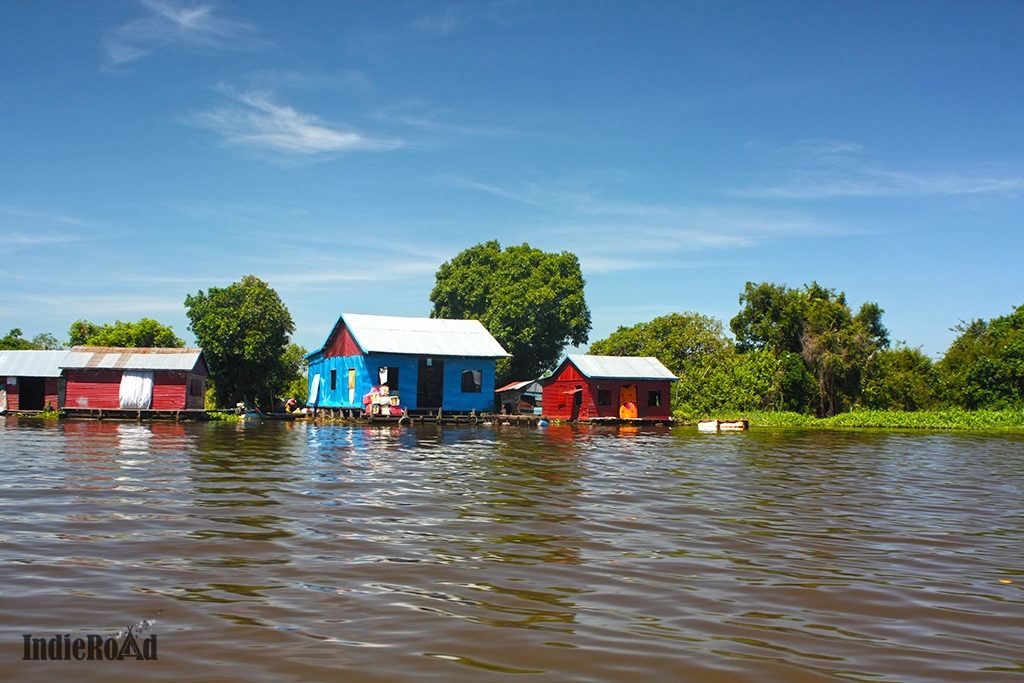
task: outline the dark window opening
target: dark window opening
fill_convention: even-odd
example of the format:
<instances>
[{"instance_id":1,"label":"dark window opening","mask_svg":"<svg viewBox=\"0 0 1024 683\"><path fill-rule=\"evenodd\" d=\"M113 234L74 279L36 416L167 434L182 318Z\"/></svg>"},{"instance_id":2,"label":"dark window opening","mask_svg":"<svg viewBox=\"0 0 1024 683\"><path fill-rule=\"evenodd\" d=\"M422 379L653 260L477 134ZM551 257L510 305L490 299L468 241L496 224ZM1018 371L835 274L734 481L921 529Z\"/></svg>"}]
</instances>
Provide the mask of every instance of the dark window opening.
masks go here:
<instances>
[{"instance_id":1,"label":"dark window opening","mask_svg":"<svg viewBox=\"0 0 1024 683\"><path fill-rule=\"evenodd\" d=\"M653 407L661 406L662 396L662 392L659 390L653 390L648 392L648 406Z\"/></svg>"},{"instance_id":2,"label":"dark window opening","mask_svg":"<svg viewBox=\"0 0 1024 683\"><path fill-rule=\"evenodd\" d=\"M478 370L464 370L461 376L461 390L465 393L482 393L482 371Z\"/></svg>"},{"instance_id":3,"label":"dark window opening","mask_svg":"<svg viewBox=\"0 0 1024 683\"><path fill-rule=\"evenodd\" d=\"M330 390L336 390L337 386L337 369L331 369L330 374Z\"/></svg>"},{"instance_id":4,"label":"dark window opening","mask_svg":"<svg viewBox=\"0 0 1024 683\"><path fill-rule=\"evenodd\" d=\"M602 406L611 406L611 393L610 389L601 389L599 388L597 392L597 405Z\"/></svg>"},{"instance_id":5,"label":"dark window opening","mask_svg":"<svg viewBox=\"0 0 1024 683\"><path fill-rule=\"evenodd\" d=\"M380 386L388 386L392 394L397 394L399 386L399 368L395 367L388 367L380 366L378 369L378 378Z\"/></svg>"}]
</instances>

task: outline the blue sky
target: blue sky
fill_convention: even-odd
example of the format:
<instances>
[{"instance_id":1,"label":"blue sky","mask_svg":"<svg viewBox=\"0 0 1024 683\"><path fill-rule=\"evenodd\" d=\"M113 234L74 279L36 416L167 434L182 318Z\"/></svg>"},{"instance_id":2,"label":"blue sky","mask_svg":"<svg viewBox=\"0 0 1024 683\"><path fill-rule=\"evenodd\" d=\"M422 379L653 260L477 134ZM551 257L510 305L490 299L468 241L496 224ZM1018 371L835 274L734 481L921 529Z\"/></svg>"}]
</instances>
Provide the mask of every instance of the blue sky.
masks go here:
<instances>
[{"instance_id":1,"label":"blue sky","mask_svg":"<svg viewBox=\"0 0 1024 683\"><path fill-rule=\"evenodd\" d=\"M65 337L70 322L158 319L189 343L184 296L255 274L277 290L296 322L295 342L318 349L341 312L427 316L436 269L464 249L490 239L579 255L596 341L617 329L673 312L693 311L729 322L746 281L802 286L813 281L846 293L850 305L879 302L892 337L936 357L947 349L959 321L1004 315L1024 301L1024 2L535 2L514 0L465 2L179 2L175 1L0 2L0 327Z\"/></svg>"}]
</instances>

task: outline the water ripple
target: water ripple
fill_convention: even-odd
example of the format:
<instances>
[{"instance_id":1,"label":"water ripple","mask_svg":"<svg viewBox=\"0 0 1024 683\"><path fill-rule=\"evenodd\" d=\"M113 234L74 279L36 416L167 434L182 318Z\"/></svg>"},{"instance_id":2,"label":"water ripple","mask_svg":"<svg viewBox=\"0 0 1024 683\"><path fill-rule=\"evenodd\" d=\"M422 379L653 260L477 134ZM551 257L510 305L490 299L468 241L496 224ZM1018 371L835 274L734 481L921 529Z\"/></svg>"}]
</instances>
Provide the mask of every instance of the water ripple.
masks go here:
<instances>
[{"instance_id":1,"label":"water ripple","mask_svg":"<svg viewBox=\"0 0 1024 683\"><path fill-rule=\"evenodd\" d=\"M1024 561L1024 440L1021 436L779 430L705 436L692 429L364 427L298 424L233 425L31 421L1 420L0 496L4 642L19 648L23 634L84 634L161 615L149 628L160 635L160 663L145 676L212 680L437 679L472 681L524 676L539 680L816 680L985 681L1018 679L1024 672ZM5 676L15 679L110 677L105 665L18 661Z\"/></svg>"}]
</instances>

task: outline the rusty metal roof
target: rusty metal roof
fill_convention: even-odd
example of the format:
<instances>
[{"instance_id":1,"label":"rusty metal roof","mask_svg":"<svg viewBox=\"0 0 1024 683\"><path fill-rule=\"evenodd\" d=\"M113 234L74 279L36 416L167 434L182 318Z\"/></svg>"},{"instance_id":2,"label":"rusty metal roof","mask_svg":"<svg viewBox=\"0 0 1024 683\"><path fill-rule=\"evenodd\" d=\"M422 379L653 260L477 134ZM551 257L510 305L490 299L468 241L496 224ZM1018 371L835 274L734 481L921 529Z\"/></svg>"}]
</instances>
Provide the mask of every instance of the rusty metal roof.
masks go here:
<instances>
[{"instance_id":1,"label":"rusty metal roof","mask_svg":"<svg viewBox=\"0 0 1024 683\"><path fill-rule=\"evenodd\" d=\"M6 377L59 377L62 369L62 363L69 352L65 350L2 350L0 354L0 382Z\"/></svg>"},{"instance_id":2,"label":"rusty metal roof","mask_svg":"<svg viewBox=\"0 0 1024 683\"><path fill-rule=\"evenodd\" d=\"M419 318L343 313L341 319L364 353L388 353L429 356L500 358L510 356L478 320Z\"/></svg>"},{"instance_id":3,"label":"rusty metal roof","mask_svg":"<svg viewBox=\"0 0 1024 683\"><path fill-rule=\"evenodd\" d=\"M524 381L513 382L505 385L495 390L495 393L499 393L509 391L519 391L525 393L542 393L543 387L535 380L528 380Z\"/></svg>"},{"instance_id":4,"label":"rusty metal roof","mask_svg":"<svg viewBox=\"0 0 1024 683\"><path fill-rule=\"evenodd\" d=\"M567 355L567 360L573 363L584 376L591 378L665 379L670 380L678 380L656 357L608 356L599 356L579 354Z\"/></svg>"},{"instance_id":5,"label":"rusty metal roof","mask_svg":"<svg viewBox=\"0 0 1024 683\"><path fill-rule=\"evenodd\" d=\"M199 348L138 348L94 347L74 346L60 365L66 369L111 369L134 370L173 370L188 371L195 368L203 351Z\"/></svg>"}]
</instances>

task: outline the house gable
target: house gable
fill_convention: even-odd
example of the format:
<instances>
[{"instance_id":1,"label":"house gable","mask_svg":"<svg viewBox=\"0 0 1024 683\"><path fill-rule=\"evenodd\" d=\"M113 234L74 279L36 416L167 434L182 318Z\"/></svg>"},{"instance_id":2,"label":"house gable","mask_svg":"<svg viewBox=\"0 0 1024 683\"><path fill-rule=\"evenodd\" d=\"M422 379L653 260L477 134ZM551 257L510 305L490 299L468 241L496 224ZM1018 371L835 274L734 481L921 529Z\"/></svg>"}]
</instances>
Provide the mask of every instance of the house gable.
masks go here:
<instances>
[{"instance_id":1,"label":"house gable","mask_svg":"<svg viewBox=\"0 0 1024 683\"><path fill-rule=\"evenodd\" d=\"M363 355L363 351L353 336L347 325L340 321L325 345L323 353L324 357L342 357Z\"/></svg>"}]
</instances>

